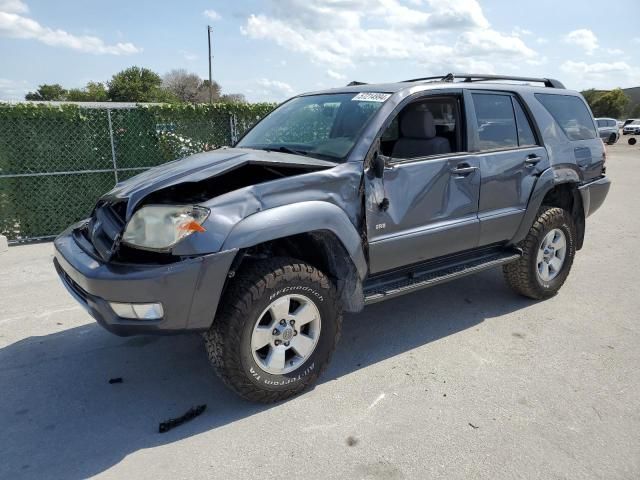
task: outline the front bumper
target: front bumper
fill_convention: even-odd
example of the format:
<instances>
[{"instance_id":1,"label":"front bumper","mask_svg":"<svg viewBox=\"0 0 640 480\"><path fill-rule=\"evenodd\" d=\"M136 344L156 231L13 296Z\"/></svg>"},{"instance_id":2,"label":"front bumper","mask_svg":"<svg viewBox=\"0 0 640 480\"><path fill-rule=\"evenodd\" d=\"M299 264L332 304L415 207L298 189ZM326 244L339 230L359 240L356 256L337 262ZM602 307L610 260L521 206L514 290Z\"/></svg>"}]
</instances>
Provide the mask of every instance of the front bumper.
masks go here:
<instances>
[{"instance_id":1,"label":"front bumper","mask_svg":"<svg viewBox=\"0 0 640 480\"><path fill-rule=\"evenodd\" d=\"M608 177L604 176L598 179L580 186L579 189L581 195L585 213L585 217L594 213L603 203L607 195L611 185L611 182Z\"/></svg>"},{"instance_id":2,"label":"front bumper","mask_svg":"<svg viewBox=\"0 0 640 480\"><path fill-rule=\"evenodd\" d=\"M232 250L187 259L166 265L103 263L86 253L72 237L73 226L54 240L55 252L54 265L64 285L72 295L104 328L117 335L124 336L139 334L165 334L189 331L203 331L209 328L215 315L229 269L237 252ZM165 315L159 320L135 320L118 317L110 307L109 302L130 303L162 303Z\"/></svg>"}]
</instances>

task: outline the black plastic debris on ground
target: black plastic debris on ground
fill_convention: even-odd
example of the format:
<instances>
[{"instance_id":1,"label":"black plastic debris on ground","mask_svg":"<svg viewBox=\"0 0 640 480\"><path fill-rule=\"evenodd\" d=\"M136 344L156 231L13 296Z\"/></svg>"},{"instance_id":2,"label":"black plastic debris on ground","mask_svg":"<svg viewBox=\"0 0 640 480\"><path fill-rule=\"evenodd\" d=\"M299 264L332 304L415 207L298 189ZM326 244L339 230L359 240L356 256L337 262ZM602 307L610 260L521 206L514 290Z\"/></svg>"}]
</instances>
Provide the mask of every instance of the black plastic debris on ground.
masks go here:
<instances>
[{"instance_id":1,"label":"black plastic debris on ground","mask_svg":"<svg viewBox=\"0 0 640 480\"><path fill-rule=\"evenodd\" d=\"M159 425L159 433L164 433L194 418L202 414L205 410L208 405L205 404L190 408L185 414L179 417L162 422Z\"/></svg>"},{"instance_id":2,"label":"black plastic debris on ground","mask_svg":"<svg viewBox=\"0 0 640 480\"><path fill-rule=\"evenodd\" d=\"M123 378L121 377L116 377L118 378L113 378L109 379L108 383L110 384L123 383Z\"/></svg>"}]
</instances>

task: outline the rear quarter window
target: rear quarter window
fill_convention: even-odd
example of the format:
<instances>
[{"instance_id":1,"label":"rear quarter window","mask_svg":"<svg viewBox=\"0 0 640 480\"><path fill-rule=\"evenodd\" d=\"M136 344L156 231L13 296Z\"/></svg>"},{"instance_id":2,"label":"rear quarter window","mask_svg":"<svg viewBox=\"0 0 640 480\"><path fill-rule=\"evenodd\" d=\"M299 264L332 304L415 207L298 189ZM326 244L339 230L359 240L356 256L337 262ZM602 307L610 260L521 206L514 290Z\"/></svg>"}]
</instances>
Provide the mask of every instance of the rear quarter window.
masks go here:
<instances>
[{"instance_id":1,"label":"rear quarter window","mask_svg":"<svg viewBox=\"0 0 640 480\"><path fill-rule=\"evenodd\" d=\"M545 94L535 94L536 97L552 116L559 125L570 140L584 140L596 138L597 134L592 117L585 103L580 97L567 95Z\"/></svg>"}]
</instances>

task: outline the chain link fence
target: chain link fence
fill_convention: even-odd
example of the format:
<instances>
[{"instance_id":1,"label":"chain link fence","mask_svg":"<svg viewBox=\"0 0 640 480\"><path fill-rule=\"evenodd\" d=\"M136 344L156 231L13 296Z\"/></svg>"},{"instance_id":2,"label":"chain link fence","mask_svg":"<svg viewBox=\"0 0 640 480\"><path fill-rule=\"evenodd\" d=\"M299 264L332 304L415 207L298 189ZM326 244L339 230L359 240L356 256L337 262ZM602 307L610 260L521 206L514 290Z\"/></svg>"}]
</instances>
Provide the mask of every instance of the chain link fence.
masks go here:
<instances>
[{"instance_id":1,"label":"chain link fence","mask_svg":"<svg viewBox=\"0 0 640 480\"><path fill-rule=\"evenodd\" d=\"M235 143L244 131L272 109L274 105L163 105L93 104L89 106L23 103L0 105L0 234L7 236L11 243L51 238L69 225L89 215L97 199L116 184L151 167L196 153Z\"/></svg>"}]
</instances>

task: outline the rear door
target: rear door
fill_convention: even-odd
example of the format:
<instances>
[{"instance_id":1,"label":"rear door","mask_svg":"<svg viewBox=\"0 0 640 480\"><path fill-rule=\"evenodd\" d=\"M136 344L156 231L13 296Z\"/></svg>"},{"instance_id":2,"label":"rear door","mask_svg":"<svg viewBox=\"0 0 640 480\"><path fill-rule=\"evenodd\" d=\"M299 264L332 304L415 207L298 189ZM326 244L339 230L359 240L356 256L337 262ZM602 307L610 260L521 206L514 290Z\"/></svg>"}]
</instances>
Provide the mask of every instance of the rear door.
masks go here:
<instances>
[{"instance_id":1,"label":"rear door","mask_svg":"<svg viewBox=\"0 0 640 480\"><path fill-rule=\"evenodd\" d=\"M481 177L478 216L480 224L479 246L508 241L513 237L521 222L538 173L542 167L549 164L546 149L542 146L528 113L517 96L509 92L477 91L471 93L476 140Z\"/></svg>"}]
</instances>

